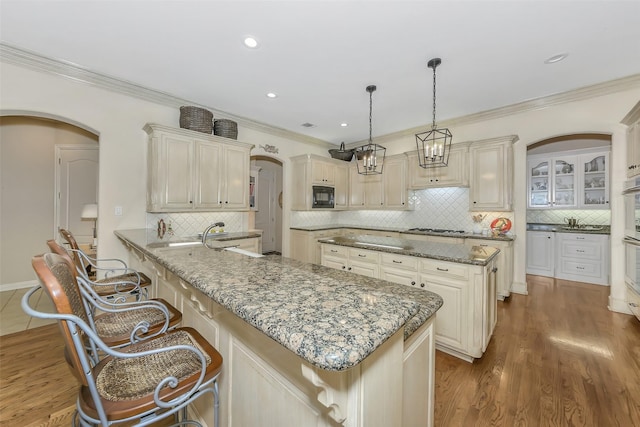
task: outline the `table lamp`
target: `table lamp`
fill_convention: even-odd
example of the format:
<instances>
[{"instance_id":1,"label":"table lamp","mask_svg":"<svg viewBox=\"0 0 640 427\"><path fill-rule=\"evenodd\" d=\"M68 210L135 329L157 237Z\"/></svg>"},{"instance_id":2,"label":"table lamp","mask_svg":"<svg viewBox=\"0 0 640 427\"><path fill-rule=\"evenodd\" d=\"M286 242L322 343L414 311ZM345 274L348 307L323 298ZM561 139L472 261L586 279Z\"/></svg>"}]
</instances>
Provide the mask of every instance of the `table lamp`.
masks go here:
<instances>
[{"instance_id":1,"label":"table lamp","mask_svg":"<svg viewBox=\"0 0 640 427\"><path fill-rule=\"evenodd\" d=\"M98 215L98 205L94 203L95 204L84 204L81 214L81 218L84 220L93 220L94 224L93 229L93 237L92 248L96 248L97 246L96 222Z\"/></svg>"}]
</instances>

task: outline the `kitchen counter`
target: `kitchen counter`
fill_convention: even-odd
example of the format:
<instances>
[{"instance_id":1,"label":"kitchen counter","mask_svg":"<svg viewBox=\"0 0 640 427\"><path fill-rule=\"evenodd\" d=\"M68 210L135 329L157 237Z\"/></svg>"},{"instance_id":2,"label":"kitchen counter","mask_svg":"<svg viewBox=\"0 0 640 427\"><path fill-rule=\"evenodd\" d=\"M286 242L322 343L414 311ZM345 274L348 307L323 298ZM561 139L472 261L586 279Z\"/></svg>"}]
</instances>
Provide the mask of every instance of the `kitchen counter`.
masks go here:
<instances>
[{"instance_id":1,"label":"kitchen counter","mask_svg":"<svg viewBox=\"0 0 640 427\"><path fill-rule=\"evenodd\" d=\"M488 264L500 251L496 248L484 246L475 246L469 247L462 244L455 244L421 241L399 238L359 235L346 237L334 237L317 240L320 242L337 245L410 256L435 259L443 261L484 266Z\"/></svg>"},{"instance_id":2,"label":"kitchen counter","mask_svg":"<svg viewBox=\"0 0 640 427\"><path fill-rule=\"evenodd\" d=\"M610 226L581 225L577 227L571 228L563 224L554 224L532 223L527 223L527 231L540 231L564 233L574 233L595 234L610 235Z\"/></svg>"},{"instance_id":3,"label":"kitchen counter","mask_svg":"<svg viewBox=\"0 0 640 427\"><path fill-rule=\"evenodd\" d=\"M114 233L128 246L132 246L154 262L162 266L249 324L311 364L325 370L336 371L346 370L360 363L388 339L403 328L406 340L442 306L442 298L436 294L384 281L342 272L277 256L255 258L196 245L184 247L173 247L168 244L172 239L159 240L153 231L144 230L121 230ZM240 237L231 232L228 239Z\"/></svg>"},{"instance_id":4,"label":"kitchen counter","mask_svg":"<svg viewBox=\"0 0 640 427\"><path fill-rule=\"evenodd\" d=\"M376 227L353 225L329 224L326 225L290 227L289 229L305 231L318 231L336 229L347 229L366 230L379 231L396 232L408 235L423 235L442 236L460 238L469 238L489 240L512 241L516 238L510 234L494 236L470 233L447 233L435 232L415 231L404 228L382 227Z\"/></svg>"},{"instance_id":5,"label":"kitchen counter","mask_svg":"<svg viewBox=\"0 0 640 427\"><path fill-rule=\"evenodd\" d=\"M202 243L202 237L197 235L191 236L178 236L165 233L161 238L155 230L148 229L144 230L137 230L137 234L138 242L149 248L177 247L184 246L196 246ZM262 236L260 232L224 232L222 233L209 233L207 240L207 244L211 247L221 249L229 246L226 242L237 240L252 238L259 238Z\"/></svg>"}]
</instances>

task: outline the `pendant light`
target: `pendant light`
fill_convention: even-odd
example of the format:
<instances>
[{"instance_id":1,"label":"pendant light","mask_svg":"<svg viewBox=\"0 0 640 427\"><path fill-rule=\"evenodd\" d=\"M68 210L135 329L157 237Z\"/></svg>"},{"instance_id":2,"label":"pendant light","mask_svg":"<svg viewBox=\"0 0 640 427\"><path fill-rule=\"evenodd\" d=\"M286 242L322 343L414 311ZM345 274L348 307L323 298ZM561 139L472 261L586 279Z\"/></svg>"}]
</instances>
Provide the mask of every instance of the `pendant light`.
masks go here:
<instances>
[{"instance_id":1,"label":"pendant light","mask_svg":"<svg viewBox=\"0 0 640 427\"><path fill-rule=\"evenodd\" d=\"M433 69L433 115L432 130L415 135L418 152L418 156L419 166L423 168L441 167L447 166L452 139L452 135L448 128L438 129L436 126L436 67L441 64L441 58L435 58L428 61L428 67Z\"/></svg>"},{"instance_id":2,"label":"pendant light","mask_svg":"<svg viewBox=\"0 0 640 427\"><path fill-rule=\"evenodd\" d=\"M357 162L358 173L364 175L382 174L386 148L372 142L372 93L378 88L374 85L370 85L365 88L370 97L369 108L369 138L368 143L355 149L355 155Z\"/></svg>"}]
</instances>

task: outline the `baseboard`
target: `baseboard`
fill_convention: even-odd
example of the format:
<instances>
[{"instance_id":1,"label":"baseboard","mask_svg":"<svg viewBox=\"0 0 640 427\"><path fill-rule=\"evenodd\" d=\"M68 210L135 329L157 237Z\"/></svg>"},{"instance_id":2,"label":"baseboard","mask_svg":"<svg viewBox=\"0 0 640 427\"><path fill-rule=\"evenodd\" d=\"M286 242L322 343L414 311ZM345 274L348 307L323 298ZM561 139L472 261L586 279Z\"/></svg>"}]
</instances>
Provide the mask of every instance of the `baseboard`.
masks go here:
<instances>
[{"instance_id":1,"label":"baseboard","mask_svg":"<svg viewBox=\"0 0 640 427\"><path fill-rule=\"evenodd\" d=\"M511 288L511 292L523 295L528 295L528 290L526 282L525 283L513 282Z\"/></svg>"},{"instance_id":2,"label":"baseboard","mask_svg":"<svg viewBox=\"0 0 640 427\"><path fill-rule=\"evenodd\" d=\"M609 298L608 310L620 313L633 315L628 306L626 299L619 299L613 298L610 295Z\"/></svg>"},{"instance_id":3,"label":"baseboard","mask_svg":"<svg viewBox=\"0 0 640 427\"><path fill-rule=\"evenodd\" d=\"M38 285L39 284L38 280L32 280L30 281L19 282L4 284L0 285L0 291L6 291L27 288L31 288Z\"/></svg>"}]
</instances>

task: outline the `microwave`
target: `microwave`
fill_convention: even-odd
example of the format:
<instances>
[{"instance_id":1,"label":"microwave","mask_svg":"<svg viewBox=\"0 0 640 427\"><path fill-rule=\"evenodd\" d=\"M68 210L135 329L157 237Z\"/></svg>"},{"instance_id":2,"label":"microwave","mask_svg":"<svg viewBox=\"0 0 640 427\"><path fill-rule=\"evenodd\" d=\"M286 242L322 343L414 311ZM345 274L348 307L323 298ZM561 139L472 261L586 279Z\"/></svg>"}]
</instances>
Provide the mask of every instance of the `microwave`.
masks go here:
<instances>
[{"instance_id":1,"label":"microwave","mask_svg":"<svg viewBox=\"0 0 640 427\"><path fill-rule=\"evenodd\" d=\"M334 208L334 199L335 191L334 187L320 186L312 186L313 199L312 200L312 208Z\"/></svg>"},{"instance_id":2,"label":"microwave","mask_svg":"<svg viewBox=\"0 0 640 427\"><path fill-rule=\"evenodd\" d=\"M624 199L625 237L633 239L640 240L640 177L635 178L625 182L623 194Z\"/></svg>"}]
</instances>

